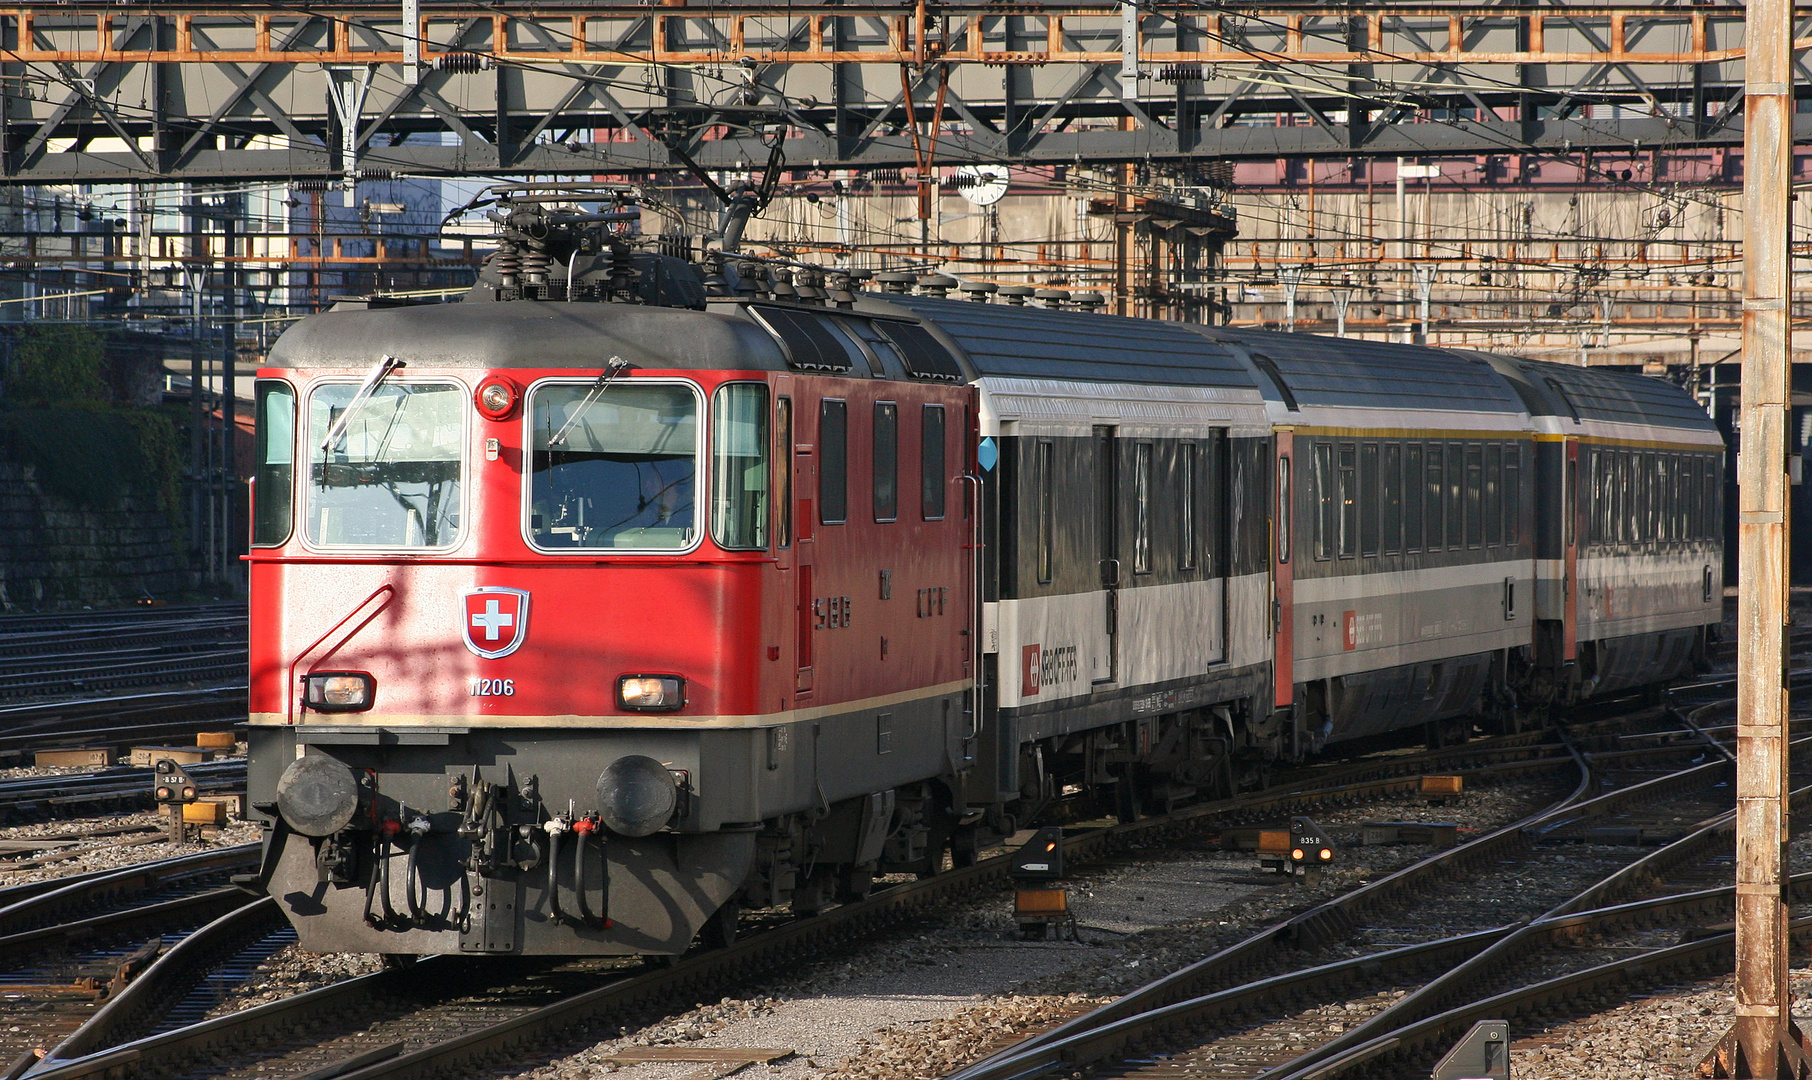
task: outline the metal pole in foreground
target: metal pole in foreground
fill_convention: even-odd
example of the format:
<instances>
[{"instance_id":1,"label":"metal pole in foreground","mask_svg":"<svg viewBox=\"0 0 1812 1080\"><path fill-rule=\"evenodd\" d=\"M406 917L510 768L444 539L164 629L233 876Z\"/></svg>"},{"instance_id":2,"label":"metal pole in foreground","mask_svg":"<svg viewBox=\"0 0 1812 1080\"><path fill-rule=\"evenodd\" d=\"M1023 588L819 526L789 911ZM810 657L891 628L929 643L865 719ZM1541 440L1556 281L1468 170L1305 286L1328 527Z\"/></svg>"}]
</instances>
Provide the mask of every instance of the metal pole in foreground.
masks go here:
<instances>
[{"instance_id":1,"label":"metal pole in foreground","mask_svg":"<svg viewBox=\"0 0 1812 1080\"><path fill-rule=\"evenodd\" d=\"M1743 335L1739 472L1735 1023L1718 1056L1729 1076L1762 1078L1801 1077L1805 1058L1790 1018L1787 967L1789 905L1785 890L1788 829L1787 581L1789 544L1787 450L1791 372L1791 269L1789 241L1793 111L1792 0L1751 0L1746 9L1746 51Z\"/></svg>"}]
</instances>

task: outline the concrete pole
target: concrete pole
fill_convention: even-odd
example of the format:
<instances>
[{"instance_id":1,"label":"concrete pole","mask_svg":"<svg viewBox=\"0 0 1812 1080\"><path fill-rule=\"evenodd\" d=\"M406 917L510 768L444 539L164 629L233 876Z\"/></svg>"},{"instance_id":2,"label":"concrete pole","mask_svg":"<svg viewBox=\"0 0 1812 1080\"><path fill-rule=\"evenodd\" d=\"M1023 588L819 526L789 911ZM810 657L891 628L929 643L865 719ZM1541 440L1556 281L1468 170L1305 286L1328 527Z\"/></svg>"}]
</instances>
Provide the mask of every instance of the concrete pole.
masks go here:
<instances>
[{"instance_id":1,"label":"concrete pole","mask_svg":"<svg viewBox=\"0 0 1812 1080\"><path fill-rule=\"evenodd\" d=\"M1791 263L1789 242L1793 112L1792 0L1750 0L1745 11L1744 289L1739 472L1736 889L1735 1043L1739 1056L1731 1075L1774 1079L1798 1071L1785 1066L1780 1042L1789 1033L1787 851L1788 827L1788 654L1787 643L1789 523L1786 458L1789 416Z\"/></svg>"}]
</instances>

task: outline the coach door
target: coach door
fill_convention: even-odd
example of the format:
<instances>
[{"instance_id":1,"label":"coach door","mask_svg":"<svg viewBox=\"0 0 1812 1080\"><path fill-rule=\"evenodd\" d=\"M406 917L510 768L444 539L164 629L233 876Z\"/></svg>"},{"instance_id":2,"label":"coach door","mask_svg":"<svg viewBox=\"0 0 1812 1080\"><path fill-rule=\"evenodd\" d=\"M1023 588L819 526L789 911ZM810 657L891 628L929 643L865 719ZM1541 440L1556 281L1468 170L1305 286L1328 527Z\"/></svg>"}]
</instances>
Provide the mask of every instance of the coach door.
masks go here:
<instances>
[{"instance_id":1,"label":"coach door","mask_svg":"<svg viewBox=\"0 0 1812 1080\"><path fill-rule=\"evenodd\" d=\"M1563 660L1572 661L1577 658L1577 637L1578 551L1583 525L1583 501L1580 495L1580 459L1578 438L1566 437L1565 444L1562 501L1563 533Z\"/></svg>"},{"instance_id":2,"label":"coach door","mask_svg":"<svg viewBox=\"0 0 1812 1080\"><path fill-rule=\"evenodd\" d=\"M1293 703L1293 570L1291 561L1293 541L1293 430L1279 429L1276 433L1276 456L1274 478L1271 555L1273 588L1271 625L1274 642L1274 659L1275 707L1287 707Z\"/></svg>"},{"instance_id":3,"label":"coach door","mask_svg":"<svg viewBox=\"0 0 1812 1080\"><path fill-rule=\"evenodd\" d=\"M1118 556L1118 525L1117 440L1115 427L1099 426L1093 429L1091 443L1095 481L1095 533L1102 601L1098 613L1086 619L1089 625L1085 630L1091 679L1093 683L1111 683L1117 680L1116 652L1118 592L1120 583L1120 566Z\"/></svg>"}]
</instances>

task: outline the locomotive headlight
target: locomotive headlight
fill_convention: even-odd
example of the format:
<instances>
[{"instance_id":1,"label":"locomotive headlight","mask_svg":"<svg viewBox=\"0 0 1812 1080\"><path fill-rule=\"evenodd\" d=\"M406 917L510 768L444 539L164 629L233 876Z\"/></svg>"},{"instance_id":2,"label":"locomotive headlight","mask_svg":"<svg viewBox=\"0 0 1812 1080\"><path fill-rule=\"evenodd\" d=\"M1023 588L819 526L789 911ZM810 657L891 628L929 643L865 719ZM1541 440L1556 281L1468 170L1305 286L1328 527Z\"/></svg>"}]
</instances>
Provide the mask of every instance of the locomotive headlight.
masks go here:
<instances>
[{"instance_id":1,"label":"locomotive headlight","mask_svg":"<svg viewBox=\"0 0 1812 1080\"><path fill-rule=\"evenodd\" d=\"M478 390L475 400L479 411L490 420L505 420L513 411L518 399L518 395L514 386L506 380L494 378L483 383Z\"/></svg>"},{"instance_id":2,"label":"locomotive headlight","mask_svg":"<svg viewBox=\"0 0 1812 1080\"><path fill-rule=\"evenodd\" d=\"M375 680L370 674L361 672L317 672L304 676L304 703L307 708L323 713L366 711L372 707L375 690Z\"/></svg>"},{"instance_id":3,"label":"locomotive headlight","mask_svg":"<svg viewBox=\"0 0 1812 1080\"><path fill-rule=\"evenodd\" d=\"M642 711L669 711L681 708L684 704L684 680L678 676L668 675L626 675L619 679L618 690L620 703L624 708Z\"/></svg>"},{"instance_id":4,"label":"locomotive headlight","mask_svg":"<svg viewBox=\"0 0 1812 1080\"><path fill-rule=\"evenodd\" d=\"M678 805L678 787L673 773L659 761L644 755L629 755L612 762L602 773L597 782L600 811L604 824L617 834L628 837L643 837L658 831L670 821Z\"/></svg>"},{"instance_id":5,"label":"locomotive headlight","mask_svg":"<svg viewBox=\"0 0 1812 1080\"><path fill-rule=\"evenodd\" d=\"M291 829L304 836L323 837L333 835L350 824L359 807L360 796L358 783L350 767L336 759L320 754L308 754L290 763L281 775L277 785L277 803L279 814Z\"/></svg>"}]
</instances>

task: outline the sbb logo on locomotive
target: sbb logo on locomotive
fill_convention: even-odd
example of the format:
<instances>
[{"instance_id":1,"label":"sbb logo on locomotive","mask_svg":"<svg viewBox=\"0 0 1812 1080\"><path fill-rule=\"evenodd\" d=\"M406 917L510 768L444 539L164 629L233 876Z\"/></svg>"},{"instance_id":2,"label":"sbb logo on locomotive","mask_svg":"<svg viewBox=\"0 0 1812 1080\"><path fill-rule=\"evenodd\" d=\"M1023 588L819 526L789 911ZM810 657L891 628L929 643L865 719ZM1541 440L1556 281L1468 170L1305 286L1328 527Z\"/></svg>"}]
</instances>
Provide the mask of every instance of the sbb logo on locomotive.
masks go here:
<instances>
[{"instance_id":1,"label":"sbb logo on locomotive","mask_svg":"<svg viewBox=\"0 0 1812 1080\"><path fill-rule=\"evenodd\" d=\"M1034 696L1040 693L1042 687L1072 681L1076 678L1077 666L1077 647L1072 645L1043 649L1040 643L1024 646L1022 657L1022 696Z\"/></svg>"}]
</instances>

